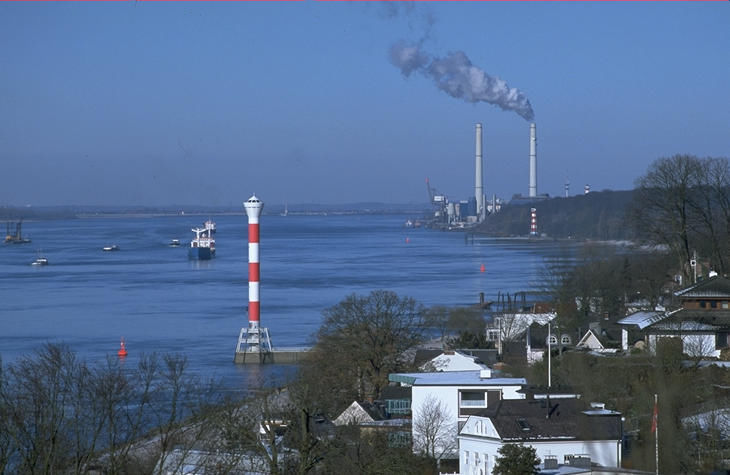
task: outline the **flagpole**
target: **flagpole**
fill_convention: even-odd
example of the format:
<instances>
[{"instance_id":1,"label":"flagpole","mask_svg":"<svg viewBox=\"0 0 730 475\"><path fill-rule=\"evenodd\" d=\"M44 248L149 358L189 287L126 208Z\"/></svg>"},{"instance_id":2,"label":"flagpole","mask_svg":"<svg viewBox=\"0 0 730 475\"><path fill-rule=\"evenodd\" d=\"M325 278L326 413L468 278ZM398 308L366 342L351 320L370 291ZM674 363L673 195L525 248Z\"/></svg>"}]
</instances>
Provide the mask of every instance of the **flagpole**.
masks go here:
<instances>
[{"instance_id":1,"label":"flagpole","mask_svg":"<svg viewBox=\"0 0 730 475\"><path fill-rule=\"evenodd\" d=\"M656 475L659 475L659 459L658 428L658 410L657 399L657 395L655 392L654 399L654 410L653 414L654 422L653 421L655 432L655 461Z\"/></svg>"},{"instance_id":2,"label":"flagpole","mask_svg":"<svg viewBox=\"0 0 730 475\"><path fill-rule=\"evenodd\" d=\"M551 330L550 321L548 321L548 389L552 388L551 387Z\"/></svg>"}]
</instances>

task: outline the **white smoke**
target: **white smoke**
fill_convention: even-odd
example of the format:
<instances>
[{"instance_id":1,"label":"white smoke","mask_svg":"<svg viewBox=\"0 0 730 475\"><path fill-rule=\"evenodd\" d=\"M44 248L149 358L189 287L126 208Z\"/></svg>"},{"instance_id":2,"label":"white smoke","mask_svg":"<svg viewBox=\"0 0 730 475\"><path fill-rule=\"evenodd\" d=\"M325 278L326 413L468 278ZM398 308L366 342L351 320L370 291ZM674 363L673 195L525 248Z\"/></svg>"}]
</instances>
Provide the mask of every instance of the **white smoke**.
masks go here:
<instances>
[{"instance_id":1,"label":"white smoke","mask_svg":"<svg viewBox=\"0 0 730 475\"><path fill-rule=\"evenodd\" d=\"M534 112L530 103L524 93L515 88L510 88L504 80L491 76L479 68L473 65L465 53L461 51L453 52L442 58L434 57L423 50L421 43L409 43L402 41L391 46L390 53L390 61L400 69L402 74L407 77L415 71L434 81L437 87L451 96L471 103L484 102L495 105L504 110L515 112L526 120L531 121L534 117Z\"/></svg>"}]
</instances>

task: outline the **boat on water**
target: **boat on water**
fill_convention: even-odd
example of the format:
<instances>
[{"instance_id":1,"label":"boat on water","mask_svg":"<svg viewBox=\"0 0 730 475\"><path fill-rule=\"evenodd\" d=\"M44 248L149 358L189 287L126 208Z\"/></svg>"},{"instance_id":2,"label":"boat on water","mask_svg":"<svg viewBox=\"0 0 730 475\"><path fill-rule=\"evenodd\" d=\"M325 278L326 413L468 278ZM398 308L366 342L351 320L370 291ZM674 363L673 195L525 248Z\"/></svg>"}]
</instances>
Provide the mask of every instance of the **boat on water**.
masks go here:
<instances>
[{"instance_id":1,"label":"boat on water","mask_svg":"<svg viewBox=\"0 0 730 475\"><path fill-rule=\"evenodd\" d=\"M199 260L209 260L215 256L215 239L216 225L213 221L209 219L204 224L203 228L193 228L191 231L195 233L195 237L191 240L188 254L190 259Z\"/></svg>"},{"instance_id":2,"label":"boat on water","mask_svg":"<svg viewBox=\"0 0 730 475\"><path fill-rule=\"evenodd\" d=\"M115 245L110 245L112 246L106 246L101 249L104 251L116 251L120 250L119 246Z\"/></svg>"},{"instance_id":3,"label":"boat on water","mask_svg":"<svg viewBox=\"0 0 730 475\"><path fill-rule=\"evenodd\" d=\"M40 251L38 251L37 257L31 264L31 265L36 266L44 266L48 265L48 259L42 255Z\"/></svg>"},{"instance_id":4,"label":"boat on water","mask_svg":"<svg viewBox=\"0 0 730 475\"><path fill-rule=\"evenodd\" d=\"M172 239L169 244L169 247L179 247L181 244L179 239Z\"/></svg>"},{"instance_id":5,"label":"boat on water","mask_svg":"<svg viewBox=\"0 0 730 475\"><path fill-rule=\"evenodd\" d=\"M4 242L7 244L24 244L32 242L29 238L22 238L22 219L15 224L15 230L13 235L12 233L12 227L10 222L6 222L6 234Z\"/></svg>"}]
</instances>

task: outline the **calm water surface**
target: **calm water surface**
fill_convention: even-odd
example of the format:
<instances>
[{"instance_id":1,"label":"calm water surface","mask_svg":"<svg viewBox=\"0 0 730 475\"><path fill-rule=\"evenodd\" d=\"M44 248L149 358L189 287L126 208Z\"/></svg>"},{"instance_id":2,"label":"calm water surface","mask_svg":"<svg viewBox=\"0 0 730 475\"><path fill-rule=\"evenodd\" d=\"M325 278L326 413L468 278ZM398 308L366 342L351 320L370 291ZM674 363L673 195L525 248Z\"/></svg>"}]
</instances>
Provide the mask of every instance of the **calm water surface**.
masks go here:
<instances>
[{"instance_id":1,"label":"calm water surface","mask_svg":"<svg viewBox=\"0 0 730 475\"><path fill-rule=\"evenodd\" d=\"M24 222L23 230L33 241L27 245L0 245L0 354L5 364L36 349L44 342L63 342L92 364L116 353L120 337L125 337L130 355L124 364L133 364L140 353L177 352L186 354L192 370L199 374L223 379L230 387L244 387L253 376L264 379L271 370L237 366L232 363L238 333L247 321L247 222L245 216L217 216L217 257L210 261L188 261L186 247L192 234L190 228L202 225L207 216L93 218L59 221ZM406 216L263 216L261 222L261 323L269 328L275 346L308 345L321 322L321 311L352 293L366 294L375 289L389 289L427 305L465 305L477 302L480 291L489 299L495 299L498 292L527 291L539 277L547 257L573 254L573 244L545 241L479 240L467 243L463 234L402 227ZM39 251L50 260L49 267L30 266ZM103 252L102 247L116 243L121 251ZM180 239L182 246L175 249L167 245L172 238Z\"/></svg>"}]
</instances>

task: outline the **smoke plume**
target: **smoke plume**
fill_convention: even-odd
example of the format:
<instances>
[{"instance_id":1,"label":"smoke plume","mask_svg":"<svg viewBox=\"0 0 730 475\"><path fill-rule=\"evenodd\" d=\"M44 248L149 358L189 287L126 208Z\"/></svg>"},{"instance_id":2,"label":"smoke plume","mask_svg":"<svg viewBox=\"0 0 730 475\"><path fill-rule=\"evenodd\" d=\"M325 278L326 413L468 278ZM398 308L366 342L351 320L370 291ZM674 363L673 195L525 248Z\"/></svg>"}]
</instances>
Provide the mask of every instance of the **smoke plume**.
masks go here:
<instances>
[{"instance_id":1,"label":"smoke plume","mask_svg":"<svg viewBox=\"0 0 730 475\"><path fill-rule=\"evenodd\" d=\"M434 81L437 87L451 96L471 103L484 102L495 105L504 110L515 112L526 120L531 121L534 117L534 112L530 103L524 93L515 88L510 88L504 80L491 76L479 68L473 65L465 53L461 51L453 52L442 58L434 57L423 50L421 43L409 43L402 41L391 46L390 53L390 59L393 64L400 69L404 76L409 77L413 72L417 72Z\"/></svg>"}]
</instances>

